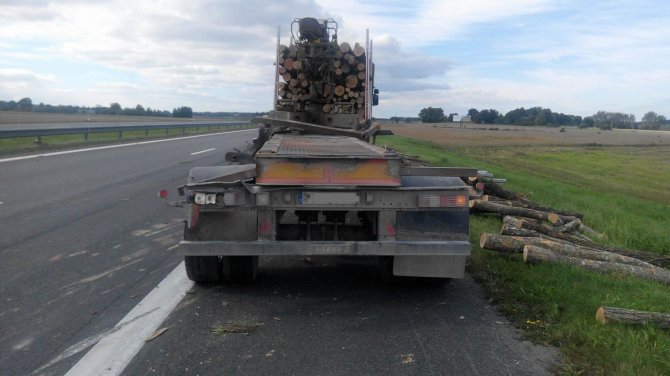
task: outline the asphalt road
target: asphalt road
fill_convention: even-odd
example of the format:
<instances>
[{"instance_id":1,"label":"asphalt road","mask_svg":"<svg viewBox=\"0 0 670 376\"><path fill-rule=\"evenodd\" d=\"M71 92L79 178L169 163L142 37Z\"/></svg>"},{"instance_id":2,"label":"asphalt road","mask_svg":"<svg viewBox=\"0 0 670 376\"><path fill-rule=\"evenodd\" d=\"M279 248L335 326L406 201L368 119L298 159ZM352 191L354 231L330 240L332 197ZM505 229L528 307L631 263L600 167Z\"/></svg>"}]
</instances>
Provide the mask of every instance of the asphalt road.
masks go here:
<instances>
[{"instance_id":1,"label":"asphalt road","mask_svg":"<svg viewBox=\"0 0 670 376\"><path fill-rule=\"evenodd\" d=\"M505 374L547 374L557 364L557 351L522 341L519 333L487 303L478 285L468 278L441 287L381 285L375 267L345 258L262 258L258 284L251 285L195 285L161 326L169 330L144 346L125 369L124 375L223 374L450 374L476 375ZM182 210L165 206L156 196L157 190L182 184L189 168L223 163L225 151L242 146L254 136L253 130L234 133L4 162L0 161L0 324L0 375L61 375L67 371L182 261L172 252L181 235ZM243 327L248 334L218 332ZM217 150L191 155L212 148Z\"/></svg>"},{"instance_id":2,"label":"asphalt road","mask_svg":"<svg viewBox=\"0 0 670 376\"><path fill-rule=\"evenodd\" d=\"M129 311L181 261L169 248L178 242L181 235L182 210L166 206L157 196L158 190L183 184L190 168L223 163L226 150L244 145L254 134L253 130L234 133L20 160L0 163L0 303L0 375L26 375L73 350L68 347L91 338L112 327ZM58 375L66 372L85 351L72 354L37 373ZM216 150L194 155L190 153L211 149Z\"/></svg>"}]
</instances>

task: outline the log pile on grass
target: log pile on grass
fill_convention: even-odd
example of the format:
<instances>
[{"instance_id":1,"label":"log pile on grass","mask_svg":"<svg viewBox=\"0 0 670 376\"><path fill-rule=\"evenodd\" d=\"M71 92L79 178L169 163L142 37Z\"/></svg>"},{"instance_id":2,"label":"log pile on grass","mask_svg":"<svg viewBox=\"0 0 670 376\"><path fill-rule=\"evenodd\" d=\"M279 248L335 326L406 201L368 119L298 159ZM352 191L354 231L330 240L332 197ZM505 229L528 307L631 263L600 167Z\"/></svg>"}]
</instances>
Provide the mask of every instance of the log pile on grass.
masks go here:
<instances>
[{"instance_id":1,"label":"log pile on grass","mask_svg":"<svg viewBox=\"0 0 670 376\"><path fill-rule=\"evenodd\" d=\"M477 191L470 202L471 213L476 214L498 215L502 220L501 234L481 233L480 240L480 248L505 253L522 253L524 262L529 264L550 263L566 264L598 273L613 273L657 282L666 285L670 285L670 257L651 252L610 247L595 241L606 239L606 235L595 230L583 223L584 215L580 213L541 206L515 193L505 189L495 182L491 174L481 174L476 177L462 179ZM595 318L601 323L614 322L635 325L651 323L665 329L670 328L670 314L641 311L612 307L599 307Z\"/></svg>"}]
</instances>

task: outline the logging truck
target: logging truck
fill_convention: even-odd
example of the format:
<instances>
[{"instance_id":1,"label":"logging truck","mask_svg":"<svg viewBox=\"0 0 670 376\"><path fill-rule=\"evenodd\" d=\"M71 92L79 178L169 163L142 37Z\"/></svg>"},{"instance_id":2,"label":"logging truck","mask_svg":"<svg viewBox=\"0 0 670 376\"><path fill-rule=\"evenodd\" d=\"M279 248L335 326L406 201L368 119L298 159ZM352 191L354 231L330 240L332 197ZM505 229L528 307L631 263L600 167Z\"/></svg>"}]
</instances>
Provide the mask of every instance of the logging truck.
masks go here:
<instances>
[{"instance_id":1,"label":"logging truck","mask_svg":"<svg viewBox=\"0 0 670 376\"><path fill-rule=\"evenodd\" d=\"M389 280L400 276L422 277L442 281L463 277L466 258L470 253L468 211L468 188L459 177L476 175L476 170L457 168L435 168L407 165L400 154L374 144L378 135L390 134L372 122L372 107L378 103L378 92L374 85L373 45L366 30L365 44L341 42L337 38L338 24L332 19L299 18L292 21L290 43L283 45L278 32L275 64L273 109L268 115L251 120L258 125L258 135L245 149L225 154L228 165L192 168L185 185L179 187L180 201L187 211L183 240L179 243L178 252L184 256L187 275L194 282L212 282L224 279L230 282L250 282L256 280L259 256L317 255L366 257L378 263L382 279Z\"/></svg>"}]
</instances>

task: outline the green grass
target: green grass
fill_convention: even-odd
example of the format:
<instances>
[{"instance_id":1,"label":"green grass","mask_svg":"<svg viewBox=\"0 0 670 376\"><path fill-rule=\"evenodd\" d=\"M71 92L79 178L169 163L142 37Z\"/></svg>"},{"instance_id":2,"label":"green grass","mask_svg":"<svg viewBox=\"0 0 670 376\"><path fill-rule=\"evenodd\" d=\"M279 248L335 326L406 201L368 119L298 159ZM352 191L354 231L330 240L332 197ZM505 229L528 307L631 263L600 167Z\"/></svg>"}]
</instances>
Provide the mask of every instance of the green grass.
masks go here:
<instances>
[{"instance_id":1,"label":"green grass","mask_svg":"<svg viewBox=\"0 0 670 376\"><path fill-rule=\"evenodd\" d=\"M69 147L94 144L105 144L123 141L149 139L187 135L202 134L207 133L250 128L254 128L255 126L233 127L220 127L220 129L215 126L209 127L203 126L198 129L194 128L181 128L144 131L126 131L121 133L121 139L118 132L100 133L89 133L87 140L83 133L79 134L52 136L48 136L42 137L42 144L35 144L36 137L28 137L0 139L0 154L8 154L26 152L34 152L58 149Z\"/></svg>"},{"instance_id":2,"label":"green grass","mask_svg":"<svg viewBox=\"0 0 670 376\"><path fill-rule=\"evenodd\" d=\"M477 244L481 232L500 232L501 222L496 217L476 216L471 220L471 237L473 252L468 269L486 288L505 314L535 340L559 347L564 357L562 372L566 374L639 375L655 375L670 374L670 332L651 326L600 325L595 320L596 309L603 305L670 313L670 288L661 284L615 275L602 275L562 265L524 265L519 255L504 255L480 249ZM399 137L383 137L380 142L409 154L418 155L434 165L474 167L491 171L495 176L508 178L507 188L525 194L540 204L585 213L585 223L609 235L608 244L670 254L670 147L638 148L461 148L448 150L432 144Z\"/></svg>"}]
</instances>

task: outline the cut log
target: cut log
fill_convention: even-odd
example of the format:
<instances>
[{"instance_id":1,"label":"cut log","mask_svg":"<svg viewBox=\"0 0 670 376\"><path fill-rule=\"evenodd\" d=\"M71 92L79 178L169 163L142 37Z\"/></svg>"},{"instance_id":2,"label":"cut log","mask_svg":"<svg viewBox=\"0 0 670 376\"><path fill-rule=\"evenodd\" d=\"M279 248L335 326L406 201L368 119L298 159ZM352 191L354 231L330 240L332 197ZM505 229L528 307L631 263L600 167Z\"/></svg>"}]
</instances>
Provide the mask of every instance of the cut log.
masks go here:
<instances>
[{"instance_id":1,"label":"cut log","mask_svg":"<svg viewBox=\"0 0 670 376\"><path fill-rule=\"evenodd\" d=\"M337 68L341 66L341 62L338 58L338 60L333 60L333 67Z\"/></svg>"},{"instance_id":2,"label":"cut log","mask_svg":"<svg viewBox=\"0 0 670 376\"><path fill-rule=\"evenodd\" d=\"M341 67L343 74L349 74L351 71L351 66L349 64L343 63Z\"/></svg>"},{"instance_id":3,"label":"cut log","mask_svg":"<svg viewBox=\"0 0 670 376\"><path fill-rule=\"evenodd\" d=\"M510 206L522 207L542 211L551 212L567 217L583 218L583 214L577 212L554 209L554 208L540 206L533 203L529 203L517 200L509 200L498 197L491 195L484 195L481 199L485 201L493 202L503 204Z\"/></svg>"},{"instance_id":4,"label":"cut log","mask_svg":"<svg viewBox=\"0 0 670 376\"><path fill-rule=\"evenodd\" d=\"M284 60L284 67L288 70L292 70L295 61L291 58L288 58Z\"/></svg>"},{"instance_id":5,"label":"cut log","mask_svg":"<svg viewBox=\"0 0 670 376\"><path fill-rule=\"evenodd\" d=\"M495 196L500 197L507 200L516 200L524 202L529 202L528 200L524 199L516 194L501 187L497 184L492 182L485 183L484 190L486 194L491 194Z\"/></svg>"},{"instance_id":6,"label":"cut log","mask_svg":"<svg viewBox=\"0 0 670 376\"><path fill-rule=\"evenodd\" d=\"M351 51L351 47L349 43L347 42L342 42L339 46L340 51L343 55L348 53Z\"/></svg>"},{"instance_id":7,"label":"cut log","mask_svg":"<svg viewBox=\"0 0 670 376\"><path fill-rule=\"evenodd\" d=\"M345 87L341 85L337 85L334 90L334 94L339 97L343 96L345 92Z\"/></svg>"},{"instance_id":8,"label":"cut log","mask_svg":"<svg viewBox=\"0 0 670 376\"><path fill-rule=\"evenodd\" d=\"M355 66L356 60L356 59L353 55L349 54L345 54L343 58L350 66Z\"/></svg>"},{"instance_id":9,"label":"cut log","mask_svg":"<svg viewBox=\"0 0 670 376\"><path fill-rule=\"evenodd\" d=\"M336 68L334 72L337 76L339 76L343 74L343 71L341 67L337 68Z\"/></svg>"},{"instance_id":10,"label":"cut log","mask_svg":"<svg viewBox=\"0 0 670 376\"><path fill-rule=\"evenodd\" d=\"M362 57L365 53L365 49L358 43L355 43L355 48L354 46L353 52L354 56L358 57Z\"/></svg>"},{"instance_id":11,"label":"cut log","mask_svg":"<svg viewBox=\"0 0 670 376\"><path fill-rule=\"evenodd\" d=\"M351 89L354 89L358 84L358 80L357 76L353 75L348 75L345 80L346 82L346 86Z\"/></svg>"},{"instance_id":12,"label":"cut log","mask_svg":"<svg viewBox=\"0 0 670 376\"><path fill-rule=\"evenodd\" d=\"M550 229L546 227L532 222L526 219L520 219L509 216L504 216L503 222L517 228L531 230L544 234L551 237L572 243L576 245L592 249L601 250L631 257L638 259L659 267L670 267L670 257L647 251L633 250L606 246L599 244L587 239L577 238L568 233L560 233L554 229Z\"/></svg>"},{"instance_id":13,"label":"cut log","mask_svg":"<svg viewBox=\"0 0 670 376\"><path fill-rule=\"evenodd\" d=\"M670 285L670 271L656 267L643 267L613 262L590 260L562 255L547 249L531 245L527 245L523 251L524 262L532 264L547 262L568 264L601 273L618 273L635 276L644 279L655 281L666 285Z\"/></svg>"},{"instance_id":14,"label":"cut log","mask_svg":"<svg viewBox=\"0 0 670 376\"><path fill-rule=\"evenodd\" d=\"M287 72L282 75L282 79L287 82L289 82L291 79L291 73Z\"/></svg>"},{"instance_id":15,"label":"cut log","mask_svg":"<svg viewBox=\"0 0 670 376\"><path fill-rule=\"evenodd\" d=\"M648 323L654 324L663 329L670 329L670 314L636 310L613 307L602 306L597 309L596 316L596 320L601 323L604 324L611 322L621 323L635 325L644 325Z\"/></svg>"},{"instance_id":16,"label":"cut log","mask_svg":"<svg viewBox=\"0 0 670 376\"><path fill-rule=\"evenodd\" d=\"M503 214L504 215L511 215L525 217L547 221L555 225L559 225L563 224L563 221L559 215L554 213L538 211L533 209L503 205L480 200L470 200L470 208L476 211L482 212Z\"/></svg>"},{"instance_id":17,"label":"cut log","mask_svg":"<svg viewBox=\"0 0 670 376\"><path fill-rule=\"evenodd\" d=\"M364 71L359 71L357 75L358 79L362 81L365 80L366 72Z\"/></svg>"},{"instance_id":18,"label":"cut log","mask_svg":"<svg viewBox=\"0 0 670 376\"><path fill-rule=\"evenodd\" d=\"M580 222L579 218L574 220L569 222L563 225L556 228L557 231L562 233L567 232L576 232Z\"/></svg>"},{"instance_id":19,"label":"cut log","mask_svg":"<svg viewBox=\"0 0 670 376\"><path fill-rule=\"evenodd\" d=\"M521 240L516 237L511 236L499 235L487 233L482 233L480 237L480 248L485 249L491 250L504 253L519 253L523 252L523 247L527 244Z\"/></svg>"},{"instance_id":20,"label":"cut log","mask_svg":"<svg viewBox=\"0 0 670 376\"><path fill-rule=\"evenodd\" d=\"M332 105L330 104L324 104L322 107L323 112L328 113L330 113L332 109Z\"/></svg>"},{"instance_id":21,"label":"cut log","mask_svg":"<svg viewBox=\"0 0 670 376\"><path fill-rule=\"evenodd\" d=\"M577 246L571 244L540 237L530 237L502 235L483 233L480 238L480 248L487 249L507 253L521 253L526 245L530 245L550 250L558 254L577 258L618 263L636 266L663 270L643 261L630 257L600 250L595 250Z\"/></svg>"},{"instance_id":22,"label":"cut log","mask_svg":"<svg viewBox=\"0 0 670 376\"><path fill-rule=\"evenodd\" d=\"M293 63L292 69L297 70L297 71L302 69L302 61L300 60L295 60Z\"/></svg>"},{"instance_id":23,"label":"cut log","mask_svg":"<svg viewBox=\"0 0 670 376\"><path fill-rule=\"evenodd\" d=\"M288 56L295 58L297 55L297 46L294 44L290 44L288 48Z\"/></svg>"},{"instance_id":24,"label":"cut log","mask_svg":"<svg viewBox=\"0 0 670 376\"><path fill-rule=\"evenodd\" d=\"M364 69L366 68L364 63L358 63L357 66L357 70L361 72L366 70Z\"/></svg>"},{"instance_id":25,"label":"cut log","mask_svg":"<svg viewBox=\"0 0 670 376\"><path fill-rule=\"evenodd\" d=\"M585 225L580 221L577 230L589 236L595 237L599 239L605 239L608 237L604 234L600 233Z\"/></svg>"}]
</instances>

